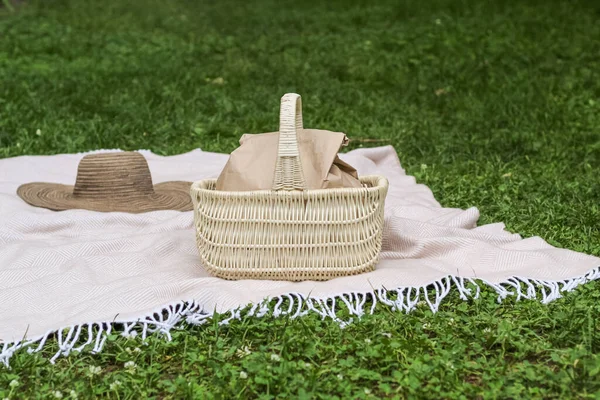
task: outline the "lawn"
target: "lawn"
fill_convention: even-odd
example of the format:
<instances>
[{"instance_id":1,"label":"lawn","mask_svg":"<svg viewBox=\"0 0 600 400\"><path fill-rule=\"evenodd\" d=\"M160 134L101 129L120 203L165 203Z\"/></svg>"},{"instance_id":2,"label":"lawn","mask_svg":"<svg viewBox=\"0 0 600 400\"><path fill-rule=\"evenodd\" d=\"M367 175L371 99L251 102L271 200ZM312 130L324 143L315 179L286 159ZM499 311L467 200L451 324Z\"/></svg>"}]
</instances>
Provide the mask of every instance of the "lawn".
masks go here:
<instances>
[{"instance_id":1,"label":"lawn","mask_svg":"<svg viewBox=\"0 0 600 400\"><path fill-rule=\"evenodd\" d=\"M510 231L546 238L553 245L600 256L600 4L596 1L521 0L279 1L106 0L100 1L30 0L13 5L7 0L0 7L0 157L85 151L92 149L150 149L159 154L175 154L199 147L208 151L231 152L241 134L277 130L279 97L286 91L302 94L306 126L346 132L354 140L351 147L393 144L407 172L429 186L444 207L479 207L482 223L504 221ZM9 369L0 369L0 398L43 398L77 393L79 398L329 398L600 398L600 281L585 285L549 305L509 299L498 305L494 290L485 289L478 300L462 301L454 291L435 315L423 304L408 315L378 305L376 312L345 328L313 315L298 319L263 317L177 329L171 342L155 336L145 341L111 335L102 354L75 353L51 366L48 360L57 350L54 343L41 354L16 353Z\"/></svg>"}]
</instances>

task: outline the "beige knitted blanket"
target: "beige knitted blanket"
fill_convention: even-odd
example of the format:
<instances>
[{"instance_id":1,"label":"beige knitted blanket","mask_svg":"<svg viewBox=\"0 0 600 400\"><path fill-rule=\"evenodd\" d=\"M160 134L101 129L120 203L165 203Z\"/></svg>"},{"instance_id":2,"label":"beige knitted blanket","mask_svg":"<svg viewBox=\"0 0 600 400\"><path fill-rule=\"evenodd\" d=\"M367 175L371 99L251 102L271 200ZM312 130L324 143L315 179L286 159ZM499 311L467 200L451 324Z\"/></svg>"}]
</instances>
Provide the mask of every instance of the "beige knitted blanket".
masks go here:
<instances>
[{"instance_id":1,"label":"beige knitted blanket","mask_svg":"<svg viewBox=\"0 0 600 400\"><path fill-rule=\"evenodd\" d=\"M221 323L239 317L290 314L293 318L312 311L346 324L335 315L343 307L356 316L373 311L375 304L381 302L397 310L409 312L420 300L424 301L435 311L448 292L456 289L462 298L477 296L479 285L486 284L497 290L499 300L507 296L539 299L547 303L582 283L600 277L600 258L552 247L539 237L525 238L505 231L502 222L477 227L478 211L475 207L466 210L442 208L428 188L405 174L393 148L389 147L356 150L340 156L362 174L382 174L390 180L390 188L387 200L382 259L375 272L323 282L226 281L209 276L200 264L196 248L192 212L161 211L142 214L100 213L81 210L55 212L29 206L16 196L16 188L24 182L41 181L73 184L81 154L49 156L26 156L0 160L0 342L0 361L7 365L12 353L26 348L35 352L51 341L57 341L60 349L52 359L76 350L100 352L109 331L117 330L123 334L145 336L153 332L169 336L169 329L183 322L202 324L215 312L228 315ZM148 160L154 183L171 180L195 180L217 176L227 161L227 155L196 151L166 158L142 150Z\"/></svg>"}]
</instances>

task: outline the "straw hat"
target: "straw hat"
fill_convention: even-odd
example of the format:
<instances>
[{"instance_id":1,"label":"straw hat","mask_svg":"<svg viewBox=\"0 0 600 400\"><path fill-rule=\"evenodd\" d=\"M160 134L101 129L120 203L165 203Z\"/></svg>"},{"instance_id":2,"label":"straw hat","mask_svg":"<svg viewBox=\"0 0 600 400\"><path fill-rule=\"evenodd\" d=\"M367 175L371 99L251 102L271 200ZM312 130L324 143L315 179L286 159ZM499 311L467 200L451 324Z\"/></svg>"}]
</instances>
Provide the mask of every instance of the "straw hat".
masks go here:
<instances>
[{"instance_id":1,"label":"straw hat","mask_svg":"<svg viewBox=\"0 0 600 400\"><path fill-rule=\"evenodd\" d=\"M119 212L140 213L159 210L168 210L191 211L193 207L190 195L191 182L172 181L153 185L149 168L144 156L137 152L117 152L113 153L101 153L85 155L79 163L75 186L51 183L27 183L18 188L17 193L24 201L33 206L59 211L71 209L84 209L105 212Z\"/></svg>"}]
</instances>

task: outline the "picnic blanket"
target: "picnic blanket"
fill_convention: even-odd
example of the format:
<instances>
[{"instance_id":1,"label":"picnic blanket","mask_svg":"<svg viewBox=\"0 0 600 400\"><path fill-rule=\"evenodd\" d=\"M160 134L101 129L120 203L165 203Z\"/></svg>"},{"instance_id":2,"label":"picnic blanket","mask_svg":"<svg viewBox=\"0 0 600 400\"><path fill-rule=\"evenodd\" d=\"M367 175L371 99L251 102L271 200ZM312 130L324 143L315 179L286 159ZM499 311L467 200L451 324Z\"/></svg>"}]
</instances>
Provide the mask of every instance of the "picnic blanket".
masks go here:
<instances>
[{"instance_id":1,"label":"picnic blanket","mask_svg":"<svg viewBox=\"0 0 600 400\"><path fill-rule=\"evenodd\" d=\"M322 282L228 281L212 277L203 269L198 256L193 225L193 212L159 211L141 214L105 213L77 210L55 212L27 205L16 194L17 187L24 182L41 181L73 184L82 154L43 156L24 156L0 160L0 362L6 363L14 352L25 348L38 352L49 341L57 340L59 349L54 358L78 350L100 351L109 332L117 330L123 334L145 336L153 332L169 336L169 329L183 322L201 324L216 313L227 313L220 323L226 323L233 318L289 315L296 317L311 312L336 319L340 324L350 323L337 317L337 310L344 307L355 317L374 310L375 304L384 303L397 310L409 311L423 300L435 311L444 297L454 289L465 299L476 296L482 283L497 290L499 300L510 295L547 302L583 283L600 277L600 258L553 247L538 237L523 238L507 231L501 222L477 227L479 213L476 208L462 209L444 208L436 201L430 189L406 175L393 148L385 147L353 150L339 156L362 174L382 174L390 180L390 188L386 203L385 229L380 263L374 272ZM227 155L196 150L175 156L161 156L142 150L148 161L154 183L172 180L195 180L217 177L227 161Z\"/></svg>"}]
</instances>

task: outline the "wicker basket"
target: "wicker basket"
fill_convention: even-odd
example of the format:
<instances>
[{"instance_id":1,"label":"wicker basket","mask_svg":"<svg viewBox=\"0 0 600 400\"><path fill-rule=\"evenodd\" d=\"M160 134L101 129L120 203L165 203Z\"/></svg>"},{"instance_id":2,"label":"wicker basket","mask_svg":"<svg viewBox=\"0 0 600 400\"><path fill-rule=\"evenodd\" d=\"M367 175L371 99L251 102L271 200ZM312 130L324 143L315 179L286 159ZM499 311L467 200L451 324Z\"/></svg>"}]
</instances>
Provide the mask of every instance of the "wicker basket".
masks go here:
<instances>
[{"instance_id":1,"label":"wicker basket","mask_svg":"<svg viewBox=\"0 0 600 400\"><path fill-rule=\"evenodd\" d=\"M307 280L324 280L373 270L378 260L382 241L384 202L388 187L388 179L378 176L364 176L359 178L364 188L345 188L305 190L297 143L296 130L303 129L300 96L296 94L287 94L281 99L279 147L273 189L241 192L217 191L215 179L195 182L191 188L198 248L203 265L214 275L226 279L261 279L294 281Z\"/></svg>"}]
</instances>

